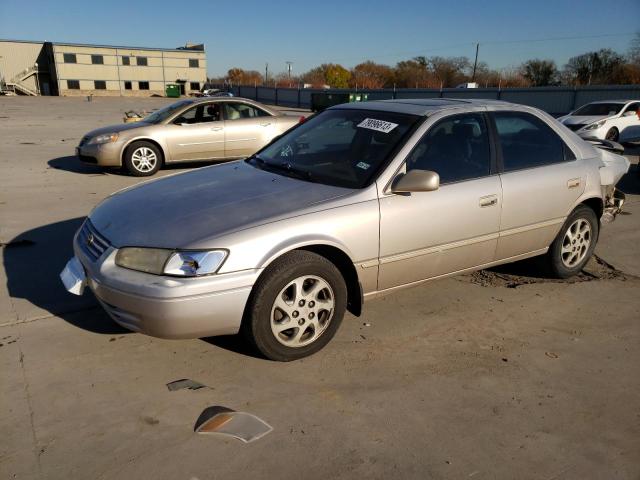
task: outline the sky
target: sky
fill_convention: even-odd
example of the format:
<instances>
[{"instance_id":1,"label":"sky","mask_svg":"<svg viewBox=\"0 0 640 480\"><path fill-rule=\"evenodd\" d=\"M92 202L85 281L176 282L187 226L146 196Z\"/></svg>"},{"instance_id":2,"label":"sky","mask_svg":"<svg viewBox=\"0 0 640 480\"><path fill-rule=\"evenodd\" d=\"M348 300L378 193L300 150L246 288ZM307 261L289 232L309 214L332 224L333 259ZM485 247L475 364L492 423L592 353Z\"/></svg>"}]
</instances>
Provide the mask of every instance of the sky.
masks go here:
<instances>
[{"instance_id":1,"label":"sky","mask_svg":"<svg viewBox=\"0 0 640 480\"><path fill-rule=\"evenodd\" d=\"M209 76L224 75L229 68L236 67L263 72L268 62L270 74L286 71L286 61L292 62L293 73L302 73L322 63L339 63L348 68L366 60L392 65L413 56L466 56L473 59L476 41L480 43L479 59L498 69L515 67L530 58L553 59L561 68L571 56L602 48L610 48L625 54L635 33L640 31L640 0L617 0L613 3L591 0L537 0L525 2L521 0L447 0L343 1L325 0L317 1L243 0L238 2L141 0L99 2L68 0L0 0L0 38L134 46L175 48L189 42L206 44Z\"/></svg>"}]
</instances>

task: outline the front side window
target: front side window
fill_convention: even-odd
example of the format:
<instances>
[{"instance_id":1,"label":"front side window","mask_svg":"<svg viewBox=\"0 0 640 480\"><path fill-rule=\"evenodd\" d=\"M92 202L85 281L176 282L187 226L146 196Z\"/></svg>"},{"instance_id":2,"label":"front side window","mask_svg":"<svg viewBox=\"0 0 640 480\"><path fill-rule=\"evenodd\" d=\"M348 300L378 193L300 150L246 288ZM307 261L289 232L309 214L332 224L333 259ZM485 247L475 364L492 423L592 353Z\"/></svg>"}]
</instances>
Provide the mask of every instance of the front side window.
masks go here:
<instances>
[{"instance_id":1,"label":"front side window","mask_svg":"<svg viewBox=\"0 0 640 480\"><path fill-rule=\"evenodd\" d=\"M375 180L379 171L385 166L392 153L404 143L409 132L421 117L405 114L367 110L343 109L331 109L317 115L289 132L247 160L253 166L284 175L299 178L304 180L349 188L363 188Z\"/></svg>"},{"instance_id":2,"label":"front side window","mask_svg":"<svg viewBox=\"0 0 640 480\"><path fill-rule=\"evenodd\" d=\"M147 57L142 57L138 56L140 57L136 57L136 64L139 66L146 66L148 65L148 61Z\"/></svg>"},{"instance_id":3,"label":"front side window","mask_svg":"<svg viewBox=\"0 0 640 480\"><path fill-rule=\"evenodd\" d=\"M592 103L584 106L575 111L572 115L575 116L608 116L615 115L620 112L624 104L622 103Z\"/></svg>"},{"instance_id":4,"label":"front side window","mask_svg":"<svg viewBox=\"0 0 640 480\"><path fill-rule=\"evenodd\" d=\"M502 151L503 167L505 172L548 165L562 162L569 159L570 152L560 137L547 125L541 120L531 114L520 112L496 112L494 115L497 132Z\"/></svg>"},{"instance_id":5,"label":"front side window","mask_svg":"<svg viewBox=\"0 0 640 480\"><path fill-rule=\"evenodd\" d=\"M175 119L174 123L179 124L193 124L217 121L221 120L221 112L220 105L213 103L215 104L200 104L188 110Z\"/></svg>"},{"instance_id":6,"label":"front side window","mask_svg":"<svg viewBox=\"0 0 640 480\"><path fill-rule=\"evenodd\" d=\"M414 169L427 170L433 171L439 174L441 184L445 184L488 176L491 172L491 150L487 126L483 114L463 114L445 118L431 127L408 156L406 165L407 171Z\"/></svg>"},{"instance_id":7,"label":"front side window","mask_svg":"<svg viewBox=\"0 0 640 480\"><path fill-rule=\"evenodd\" d=\"M64 53L63 55L63 59L64 63L77 63L77 59L76 54L72 53Z\"/></svg>"},{"instance_id":8,"label":"front side window","mask_svg":"<svg viewBox=\"0 0 640 480\"><path fill-rule=\"evenodd\" d=\"M106 88L106 81L101 81L98 80L94 81L94 88L100 90L105 90Z\"/></svg>"},{"instance_id":9,"label":"front side window","mask_svg":"<svg viewBox=\"0 0 640 480\"><path fill-rule=\"evenodd\" d=\"M104 64L104 60L102 55L91 55L91 63L94 64Z\"/></svg>"},{"instance_id":10,"label":"front side window","mask_svg":"<svg viewBox=\"0 0 640 480\"><path fill-rule=\"evenodd\" d=\"M227 120L234 120L259 117L270 116L270 114L259 108L243 103L231 102L227 102L224 104L225 118Z\"/></svg>"},{"instance_id":11,"label":"front side window","mask_svg":"<svg viewBox=\"0 0 640 480\"><path fill-rule=\"evenodd\" d=\"M625 109L625 113L630 111L638 114L639 117L640 115L640 102L634 102L636 103L632 103Z\"/></svg>"}]
</instances>

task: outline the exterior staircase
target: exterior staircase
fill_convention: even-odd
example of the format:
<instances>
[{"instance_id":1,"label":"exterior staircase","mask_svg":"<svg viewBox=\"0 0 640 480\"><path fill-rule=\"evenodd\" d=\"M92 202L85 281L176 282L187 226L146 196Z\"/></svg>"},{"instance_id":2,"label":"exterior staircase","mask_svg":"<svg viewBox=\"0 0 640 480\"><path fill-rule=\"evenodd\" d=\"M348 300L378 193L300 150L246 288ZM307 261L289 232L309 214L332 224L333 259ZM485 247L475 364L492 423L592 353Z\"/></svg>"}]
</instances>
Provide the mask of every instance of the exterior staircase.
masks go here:
<instances>
[{"instance_id":1,"label":"exterior staircase","mask_svg":"<svg viewBox=\"0 0 640 480\"><path fill-rule=\"evenodd\" d=\"M20 72L11 79L5 83L5 90L12 91L17 94L27 95L32 96L37 96L40 94L22 83L27 79L34 75L38 74L37 67L33 66Z\"/></svg>"}]
</instances>

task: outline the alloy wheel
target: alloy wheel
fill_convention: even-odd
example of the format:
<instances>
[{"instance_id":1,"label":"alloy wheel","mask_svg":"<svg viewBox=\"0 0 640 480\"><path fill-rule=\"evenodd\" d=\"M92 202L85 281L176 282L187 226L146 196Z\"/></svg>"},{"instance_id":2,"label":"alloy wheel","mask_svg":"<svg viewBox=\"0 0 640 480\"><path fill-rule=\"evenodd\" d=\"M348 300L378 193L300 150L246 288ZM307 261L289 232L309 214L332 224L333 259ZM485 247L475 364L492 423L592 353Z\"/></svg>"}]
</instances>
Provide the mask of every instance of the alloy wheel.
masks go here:
<instances>
[{"instance_id":1,"label":"alloy wheel","mask_svg":"<svg viewBox=\"0 0 640 480\"><path fill-rule=\"evenodd\" d=\"M312 343L319 338L329 325L333 317L335 305L335 299L333 291L327 281L318 276L306 275L290 281L277 295L271 310L271 331L279 343L288 347L296 348L303 347Z\"/></svg>"},{"instance_id":2,"label":"alloy wheel","mask_svg":"<svg viewBox=\"0 0 640 480\"><path fill-rule=\"evenodd\" d=\"M561 256L563 264L568 268L573 268L585 259L592 240L592 231L591 224L583 218L578 218L568 228L563 239L561 251Z\"/></svg>"},{"instance_id":3,"label":"alloy wheel","mask_svg":"<svg viewBox=\"0 0 640 480\"><path fill-rule=\"evenodd\" d=\"M146 173L153 170L157 163L157 156L155 152L151 149L147 147L138 147L132 154L131 158L131 162L136 170L143 173Z\"/></svg>"}]
</instances>

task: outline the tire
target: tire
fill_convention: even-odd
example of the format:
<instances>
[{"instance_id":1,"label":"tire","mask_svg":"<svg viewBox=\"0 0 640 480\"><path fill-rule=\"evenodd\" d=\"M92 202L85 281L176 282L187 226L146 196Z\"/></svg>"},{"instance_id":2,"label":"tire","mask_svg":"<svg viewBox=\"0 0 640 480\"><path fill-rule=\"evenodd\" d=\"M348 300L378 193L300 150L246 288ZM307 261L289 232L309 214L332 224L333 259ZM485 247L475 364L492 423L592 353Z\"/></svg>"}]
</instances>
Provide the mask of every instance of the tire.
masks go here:
<instances>
[{"instance_id":1,"label":"tire","mask_svg":"<svg viewBox=\"0 0 640 480\"><path fill-rule=\"evenodd\" d=\"M619 132L617 128L615 127L611 127L607 132L605 136L605 139L611 141L618 142L619 136Z\"/></svg>"},{"instance_id":2,"label":"tire","mask_svg":"<svg viewBox=\"0 0 640 480\"><path fill-rule=\"evenodd\" d=\"M575 275L581 271L592 255L598 239L599 229L599 222L593 210L585 205L579 205L568 217L551 246L547 254L548 265L552 274L556 277L565 279Z\"/></svg>"},{"instance_id":3,"label":"tire","mask_svg":"<svg viewBox=\"0 0 640 480\"><path fill-rule=\"evenodd\" d=\"M347 291L344 279L335 265L325 258L312 252L297 250L284 255L269 266L258 280L245 310L242 329L245 338L266 358L277 361L291 361L311 355L321 349L333 338L341 323L346 309Z\"/></svg>"},{"instance_id":4,"label":"tire","mask_svg":"<svg viewBox=\"0 0 640 480\"><path fill-rule=\"evenodd\" d=\"M145 141L137 141L128 146L124 155L124 165L128 172L134 176L141 177L150 176L154 174L160 169L163 162L163 156L161 150L153 143Z\"/></svg>"}]
</instances>

